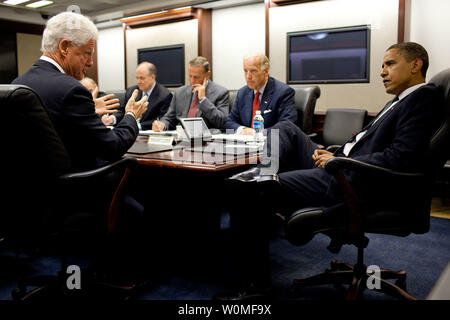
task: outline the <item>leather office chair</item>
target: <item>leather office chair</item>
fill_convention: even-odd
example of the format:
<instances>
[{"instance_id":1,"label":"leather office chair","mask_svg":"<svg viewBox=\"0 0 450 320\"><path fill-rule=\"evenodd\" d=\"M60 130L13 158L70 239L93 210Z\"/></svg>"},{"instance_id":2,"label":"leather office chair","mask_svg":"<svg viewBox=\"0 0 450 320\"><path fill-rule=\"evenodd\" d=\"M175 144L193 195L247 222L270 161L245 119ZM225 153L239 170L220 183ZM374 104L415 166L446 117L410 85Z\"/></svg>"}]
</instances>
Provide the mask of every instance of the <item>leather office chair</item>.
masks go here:
<instances>
[{"instance_id":1,"label":"leather office chair","mask_svg":"<svg viewBox=\"0 0 450 320\"><path fill-rule=\"evenodd\" d=\"M412 233L421 234L429 231L430 221L431 185L435 177L436 172L443 166L448 157L448 146L450 142L450 69L446 69L432 78L430 82L436 84L445 93L445 118L442 125L435 133L431 139L426 156L428 166L426 173L405 173L371 165L350 158L335 158L328 161L325 167L327 171L336 176L344 191L345 201L348 212L346 225L339 227L325 227L321 230L312 230L308 225L312 218L317 217L323 210L319 208L304 208L293 213L286 221L286 237L293 245L302 245L307 242L318 233L325 233L332 239L328 248L333 254L338 252L343 244L350 244L356 246L358 251L357 262L354 266L347 264L332 261L330 267L324 273L305 279L294 279L294 287L299 288L310 285L327 284L350 284L346 299L353 299L361 298L368 278L367 268L364 264L364 249L368 244L369 240L364 234L373 233L405 237ZM414 300L406 291L406 271L381 270L379 279L381 286L378 290L398 298ZM361 194L350 186L343 174L343 170L349 170L357 172L371 179L378 179L385 183L386 189L380 188L367 193L364 200ZM404 187L404 192L395 188L395 184L400 181ZM388 206L381 199L391 199ZM387 279L396 279L396 284L392 283Z\"/></svg>"},{"instance_id":2,"label":"leather office chair","mask_svg":"<svg viewBox=\"0 0 450 320\"><path fill-rule=\"evenodd\" d=\"M232 108L233 108L236 98L237 94L237 90L229 90L229 111L230 113Z\"/></svg>"},{"instance_id":3,"label":"leather office chair","mask_svg":"<svg viewBox=\"0 0 450 320\"><path fill-rule=\"evenodd\" d=\"M119 99L120 106L121 105L123 105L125 97L126 91L127 90L109 90L104 93L108 94L112 94L111 93L115 95L115 98Z\"/></svg>"},{"instance_id":4,"label":"leather office chair","mask_svg":"<svg viewBox=\"0 0 450 320\"><path fill-rule=\"evenodd\" d=\"M116 231L123 196L131 170L137 165L137 160L130 158L124 158L104 167L84 172L71 172L71 161L66 150L37 94L30 87L19 85L0 85L0 102L3 116L8 120L0 127L2 137L4 137L2 164L3 172L2 178L3 186L1 194L3 210L0 216L0 234L18 251L32 252L36 249L49 246L62 253L63 257L61 271L58 275L36 279L26 279L20 274L18 288L12 292L15 299L25 299L65 285L66 267L65 255L69 249L76 249L86 243L86 250L97 245L91 241L98 241L99 246L105 235L112 235ZM106 207L96 206L101 190L95 188L104 179L114 183L109 191L105 189ZM44 285L31 292L27 292L27 284L40 284ZM133 288L125 287L119 288L130 293Z\"/></svg>"},{"instance_id":5,"label":"leather office chair","mask_svg":"<svg viewBox=\"0 0 450 320\"><path fill-rule=\"evenodd\" d=\"M356 133L362 129L367 117L367 110L359 109L328 109L326 112L322 135L322 142L324 147L328 150L333 152Z\"/></svg>"},{"instance_id":6,"label":"leather office chair","mask_svg":"<svg viewBox=\"0 0 450 320\"><path fill-rule=\"evenodd\" d=\"M297 123L298 127L302 129L306 134L310 134L312 132L313 124L313 117L315 109L317 99L320 97L321 91L319 86L306 86L304 87L298 87L294 88L295 92L295 103L297 110Z\"/></svg>"}]
</instances>

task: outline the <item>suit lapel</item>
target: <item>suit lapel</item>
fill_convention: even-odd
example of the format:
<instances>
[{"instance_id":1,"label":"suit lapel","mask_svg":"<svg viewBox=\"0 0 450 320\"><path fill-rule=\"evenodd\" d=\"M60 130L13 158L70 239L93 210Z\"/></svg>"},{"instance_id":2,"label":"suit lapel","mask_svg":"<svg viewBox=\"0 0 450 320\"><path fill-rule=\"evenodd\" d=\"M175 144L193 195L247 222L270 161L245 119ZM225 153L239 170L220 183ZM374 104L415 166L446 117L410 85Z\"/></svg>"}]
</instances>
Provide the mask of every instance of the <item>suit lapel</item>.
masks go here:
<instances>
[{"instance_id":1,"label":"suit lapel","mask_svg":"<svg viewBox=\"0 0 450 320\"><path fill-rule=\"evenodd\" d=\"M192 95L192 90L190 85L186 86L186 89L184 93L183 104L183 112L182 114L184 118L187 117L187 116L190 106Z\"/></svg>"},{"instance_id":2,"label":"suit lapel","mask_svg":"<svg viewBox=\"0 0 450 320\"><path fill-rule=\"evenodd\" d=\"M253 104L254 96L253 89L251 89L247 87L248 89L247 93L245 98L246 102L244 105L248 105L249 106L248 110L245 110L245 120L243 117L243 125L250 126L251 126L252 122Z\"/></svg>"},{"instance_id":3,"label":"suit lapel","mask_svg":"<svg viewBox=\"0 0 450 320\"><path fill-rule=\"evenodd\" d=\"M369 137L375 132L382 122L389 118L397 109L402 107L402 101L405 99L401 99L397 104L387 111L372 125L368 128L367 127L367 131L364 135L358 142L359 143L363 142L365 140ZM352 150L354 149L353 147Z\"/></svg>"},{"instance_id":4,"label":"suit lapel","mask_svg":"<svg viewBox=\"0 0 450 320\"><path fill-rule=\"evenodd\" d=\"M260 107L261 113L264 117L264 111L268 110L273 96L274 87L273 83L274 83L273 79L270 77L269 76L267 83L267 84L262 97Z\"/></svg>"}]
</instances>

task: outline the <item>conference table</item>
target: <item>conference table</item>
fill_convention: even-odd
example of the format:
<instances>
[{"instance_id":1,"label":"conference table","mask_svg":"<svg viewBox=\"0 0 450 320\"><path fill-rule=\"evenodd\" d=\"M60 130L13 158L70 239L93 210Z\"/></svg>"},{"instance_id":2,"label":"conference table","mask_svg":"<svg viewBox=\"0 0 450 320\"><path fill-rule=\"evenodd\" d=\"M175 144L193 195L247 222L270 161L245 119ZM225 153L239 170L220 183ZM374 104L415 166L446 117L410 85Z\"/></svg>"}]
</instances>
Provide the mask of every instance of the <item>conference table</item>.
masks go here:
<instances>
[{"instance_id":1,"label":"conference table","mask_svg":"<svg viewBox=\"0 0 450 320\"><path fill-rule=\"evenodd\" d=\"M256 164L262 152L249 153L238 155L225 154L193 151L189 148L175 145L172 150L142 154L128 153L125 156L136 158L141 165L150 167L169 168L174 168L178 169L200 171L214 173L222 173L226 174L238 169L243 170L243 167ZM137 142L145 142L149 138L146 136L138 136Z\"/></svg>"},{"instance_id":2,"label":"conference table","mask_svg":"<svg viewBox=\"0 0 450 320\"><path fill-rule=\"evenodd\" d=\"M236 173L244 171L249 167L256 164L262 152L234 155L193 151L186 147L174 146L172 150L142 154L128 153L124 156L136 158L140 164L134 174L133 189L132 194L139 202L143 204L151 218L151 224L156 227L150 231L158 234L157 239L163 243L168 253L176 251L178 255L187 254L190 258L195 253L209 251L216 241L218 235L223 227L224 216L227 217L227 203L234 200L224 184L225 179ZM148 137L139 135L137 141L147 141Z\"/></svg>"}]
</instances>

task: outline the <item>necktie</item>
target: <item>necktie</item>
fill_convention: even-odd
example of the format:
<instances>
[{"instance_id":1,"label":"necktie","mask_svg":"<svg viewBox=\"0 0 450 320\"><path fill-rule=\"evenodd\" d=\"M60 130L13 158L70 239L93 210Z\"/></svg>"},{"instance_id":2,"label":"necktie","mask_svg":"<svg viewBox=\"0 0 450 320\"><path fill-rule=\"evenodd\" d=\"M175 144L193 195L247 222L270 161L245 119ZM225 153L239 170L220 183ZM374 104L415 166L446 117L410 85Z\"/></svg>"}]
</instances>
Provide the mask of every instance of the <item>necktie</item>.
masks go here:
<instances>
[{"instance_id":1,"label":"necktie","mask_svg":"<svg viewBox=\"0 0 450 320\"><path fill-rule=\"evenodd\" d=\"M253 102L253 108L251 120L251 126L253 129L253 119L255 116L257 110L259 110L260 102L259 98L260 94L259 90L258 92L256 92Z\"/></svg>"},{"instance_id":2,"label":"necktie","mask_svg":"<svg viewBox=\"0 0 450 320\"><path fill-rule=\"evenodd\" d=\"M193 97L189 111L187 117L189 118L196 117L196 113L197 115L199 101L198 96L195 92Z\"/></svg>"},{"instance_id":3,"label":"necktie","mask_svg":"<svg viewBox=\"0 0 450 320\"><path fill-rule=\"evenodd\" d=\"M399 100L398 96L397 95L394 99L387 103L385 107L383 109L375 118L370 124L371 125L372 125L377 121L390 109L393 104Z\"/></svg>"}]
</instances>

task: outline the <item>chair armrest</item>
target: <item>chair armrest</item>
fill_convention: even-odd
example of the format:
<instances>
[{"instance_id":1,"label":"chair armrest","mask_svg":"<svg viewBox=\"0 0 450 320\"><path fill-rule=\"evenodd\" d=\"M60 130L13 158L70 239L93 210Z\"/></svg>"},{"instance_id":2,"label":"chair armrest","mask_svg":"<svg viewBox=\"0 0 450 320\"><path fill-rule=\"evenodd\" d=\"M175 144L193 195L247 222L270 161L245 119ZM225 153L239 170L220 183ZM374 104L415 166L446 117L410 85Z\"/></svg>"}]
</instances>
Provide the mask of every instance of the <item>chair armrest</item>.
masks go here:
<instances>
[{"instance_id":1,"label":"chair armrest","mask_svg":"<svg viewBox=\"0 0 450 320\"><path fill-rule=\"evenodd\" d=\"M360 173L381 175L385 177L412 178L420 179L425 177L424 173L410 172L402 172L378 166L370 164L357 160L349 158L341 157L334 157L327 161L325 165L326 171L331 174L336 175L338 171L344 169L354 171Z\"/></svg>"},{"instance_id":2,"label":"chair armrest","mask_svg":"<svg viewBox=\"0 0 450 320\"><path fill-rule=\"evenodd\" d=\"M73 181L82 180L90 178L96 178L102 176L119 169L126 168L130 168L134 167L138 165L137 159L129 157L125 157L115 162L99 168L91 170L80 172L65 174L59 177L60 180L68 182Z\"/></svg>"},{"instance_id":3,"label":"chair armrest","mask_svg":"<svg viewBox=\"0 0 450 320\"><path fill-rule=\"evenodd\" d=\"M330 145L325 148L328 151L333 153L341 147L341 145Z\"/></svg>"}]
</instances>

